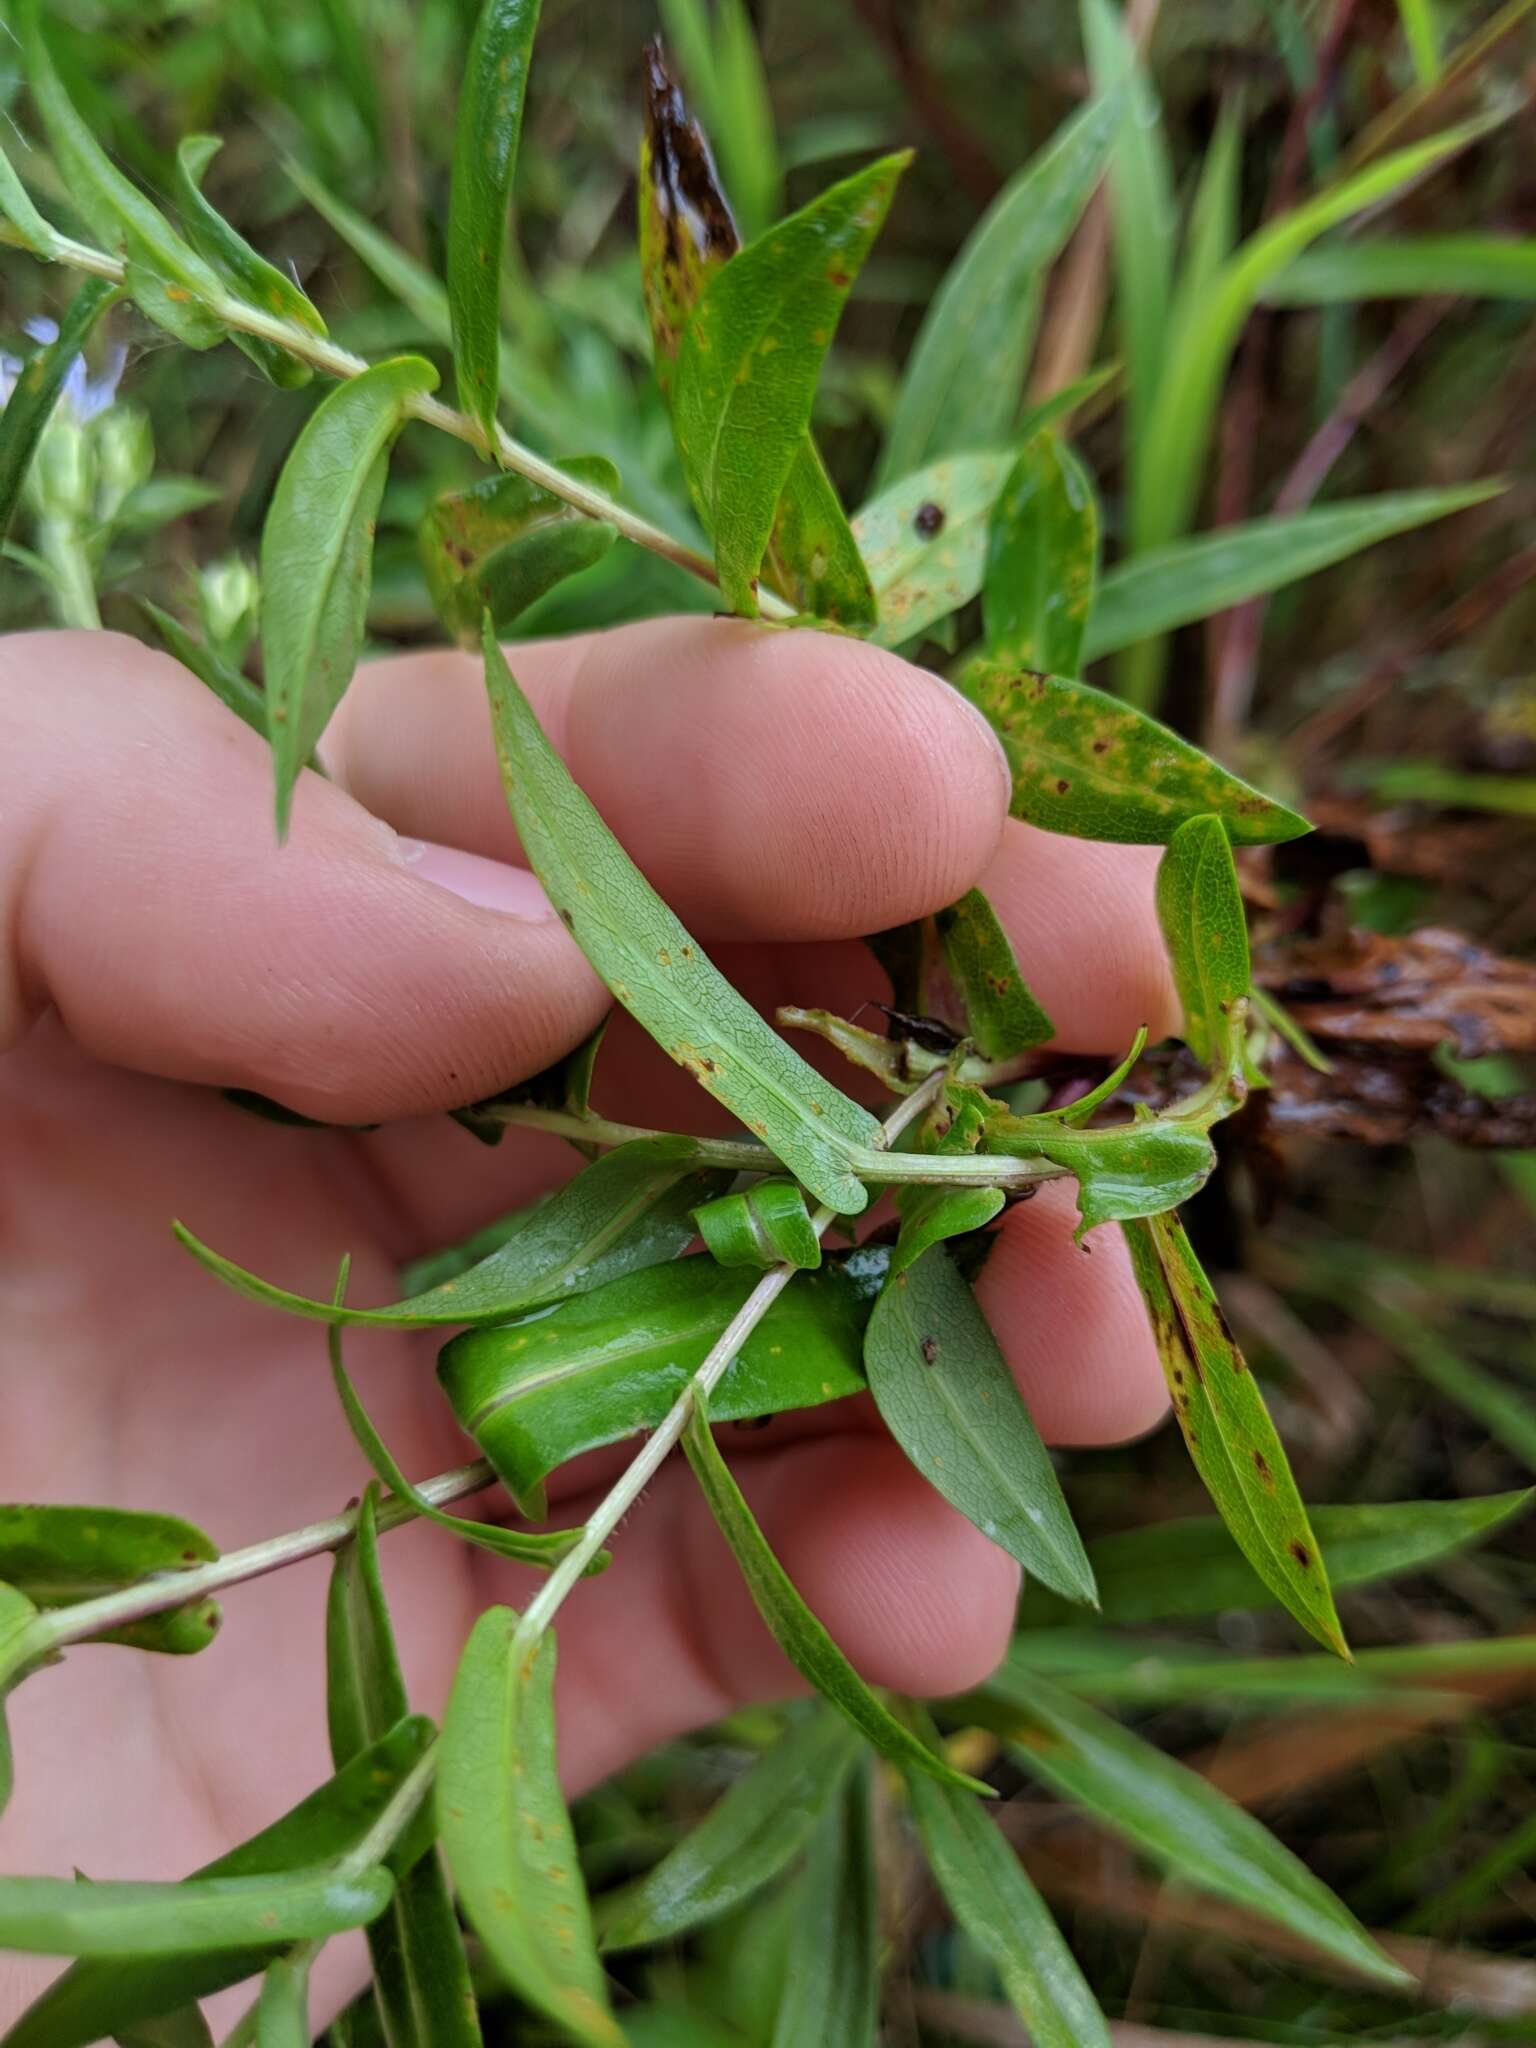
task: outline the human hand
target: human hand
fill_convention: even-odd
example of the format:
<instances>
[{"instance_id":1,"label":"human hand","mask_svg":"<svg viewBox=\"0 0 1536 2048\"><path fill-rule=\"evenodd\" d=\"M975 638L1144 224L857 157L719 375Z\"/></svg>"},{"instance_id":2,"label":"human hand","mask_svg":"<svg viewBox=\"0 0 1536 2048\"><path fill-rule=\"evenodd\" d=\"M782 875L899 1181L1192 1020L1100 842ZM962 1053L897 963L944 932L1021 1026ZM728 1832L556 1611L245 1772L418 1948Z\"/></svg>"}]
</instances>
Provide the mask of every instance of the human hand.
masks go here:
<instances>
[{"instance_id":1,"label":"human hand","mask_svg":"<svg viewBox=\"0 0 1536 2048\"><path fill-rule=\"evenodd\" d=\"M266 749L177 665L115 635L56 633L0 643L0 1168L5 1300L0 1496L177 1510L232 1548L332 1513L368 1476L335 1403L319 1336L223 1291L171 1242L173 1214L242 1263L306 1293L328 1293L340 1254L352 1252L352 1300L392 1299L395 1268L565 1178L576 1162L561 1141L517 1132L489 1153L437 1113L543 1068L594 1027L608 999L520 858L499 785L478 662L445 653L375 663L350 691L325 747L336 780L303 777L288 846L274 844ZM884 987L858 935L934 910L980 880L1005 919L1031 985L1074 1049L1120 1053L1143 1021L1157 1037L1176 1021L1151 900L1156 854L1052 838L1006 819L1007 775L995 741L957 694L893 657L846 639L678 619L517 650L514 668L573 771L653 882L753 1001L851 1009ZM233 1592L221 1642L190 1662L88 1647L30 1680L9 1703L18 1785L0 1833L0 1870L175 1878L258 1829L327 1775L320 1649L326 1568L317 1561ZM790 1418L729 1445L748 1499L803 1594L870 1680L927 1695L977 1683L1001 1654L1012 1620L1016 1567L932 1492L860 1400ZM798 1684L761 1624L685 1468L670 1464L616 1541L613 1569L577 1590L559 1621L562 1775L575 1793L661 1740ZM1073 1248L1071 1188L1056 1183L1007 1214L978 1290L1041 1429L1056 1443L1108 1442L1148 1428L1164 1409L1162 1374L1115 1234ZM436 1713L473 1615L492 1600L524 1602L530 1576L420 1525L389 1537L384 1564L414 1704ZM358 1330L348 1348L371 1411L407 1473L420 1478L469 1455L432 1375L435 1333ZM670 1128L722 1129L718 1108L621 1017L600 1061L596 1105L607 1114ZM216 1087L252 1088L326 1122L382 1124L372 1133L281 1128L243 1116ZM561 1522L579 1519L617 1454L595 1453L551 1484ZM0 2020L14 2017L55 1966L0 1956ZM317 1975L316 2016L346 1995L347 1951Z\"/></svg>"}]
</instances>

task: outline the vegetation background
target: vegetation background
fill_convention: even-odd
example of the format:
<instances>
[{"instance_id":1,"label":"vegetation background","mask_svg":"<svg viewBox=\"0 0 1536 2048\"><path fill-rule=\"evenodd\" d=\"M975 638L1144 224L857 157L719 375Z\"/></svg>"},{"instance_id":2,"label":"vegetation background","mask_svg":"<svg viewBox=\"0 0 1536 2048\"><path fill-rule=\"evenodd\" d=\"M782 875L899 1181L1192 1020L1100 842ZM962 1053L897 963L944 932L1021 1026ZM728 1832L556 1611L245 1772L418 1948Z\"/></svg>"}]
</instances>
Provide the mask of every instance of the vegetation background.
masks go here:
<instances>
[{"instance_id":1,"label":"vegetation background","mask_svg":"<svg viewBox=\"0 0 1536 2048\"><path fill-rule=\"evenodd\" d=\"M1393 296L1260 308L1243 331L1201 495L1202 528L1336 497L1505 477L1503 493L1174 639L1163 715L1319 822L1314 838L1243 857L1261 965L1336 1060L1330 1077L1304 1069L1220 1132L1225 1167L1188 1216L1314 1503L1444 1500L1524 1487L1536 1465L1536 1081L1536 687L1528 651L1536 618L1536 177L1529 114L1517 111L1362 228L1363 238L1510 236L1497 286L1431 248ZM1478 1550L1340 1596L1352 1642L1419 1651L1372 1699L1343 1698L1306 1657L1255 1685L1211 1662L1298 1648L1284 1616L1235 1608L1156 1631L1107 1624L1072 1654L1103 1665L1098 1697L1255 1810L1428 1978L1428 2011L1333 1978L1273 1926L1151 1877L1130 1850L1055 1804L978 1738L974 1756L1010 1799L1003 1826L1054 1903L1127 2048L1207 2041L1536 2040L1536 1659L1528 1629L1536 1523L1512 1520ZM756 0L762 63L690 65L691 8L642 0L546 0L519 168L515 270L505 312L517 430L543 452L611 455L635 506L680 533L694 530L650 366L633 231L641 45L664 25L748 232L881 146L919 149L883 238L858 283L823 383L817 438L849 503L865 496L904 356L939 278L992 195L1087 95L1075 0ZM228 218L301 278L346 346L441 353L440 310L416 263L439 275L454 91L475 6L458 0L58 0L52 32L74 96L126 167L164 192L176 137L200 129L227 137L207 187ZM1385 115L1408 140L1536 84L1536 38L1526 13L1451 0L1136 0L1183 212L1219 134L1238 144L1240 224L1248 231L1324 181ZM253 551L278 464L322 387L284 393L217 355L189 355L131 319L124 392L148 417L159 474L210 486L162 496L156 531L119 530L102 580L106 621L138 630L137 595L189 618L215 600L206 567ZM981 1954L952 1926L897 1826L888 1826L889 2043L1024 2041ZM778 1724L752 1716L650 1760L578 1811L594 1880L634 1869L712 1800ZM698 2022L698 2044L766 2039L785 1920L770 1897L677 1949L618 1964ZM415 433L395 461L383 511L370 631L381 645L440 638L416 559L415 527L434 493L480 473L466 449ZM1096 202L1048 282L1031 379L1039 396L1122 354L1114 249ZM1090 1538L1203 1511L1203 1497L1174 1431L1127 1450L1072 1455L1067 1490ZM522 622L531 633L710 603L706 589L625 546ZM1102 496L1108 560L1121 544L1133 423L1114 380L1081 407L1070 429ZM0 345L63 305L70 279L22 262L6 267ZM42 588L12 573L0 578L0 629L46 621ZM0 33L0 110L21 94L14 50Z\"/></svg>"}]
</instances>

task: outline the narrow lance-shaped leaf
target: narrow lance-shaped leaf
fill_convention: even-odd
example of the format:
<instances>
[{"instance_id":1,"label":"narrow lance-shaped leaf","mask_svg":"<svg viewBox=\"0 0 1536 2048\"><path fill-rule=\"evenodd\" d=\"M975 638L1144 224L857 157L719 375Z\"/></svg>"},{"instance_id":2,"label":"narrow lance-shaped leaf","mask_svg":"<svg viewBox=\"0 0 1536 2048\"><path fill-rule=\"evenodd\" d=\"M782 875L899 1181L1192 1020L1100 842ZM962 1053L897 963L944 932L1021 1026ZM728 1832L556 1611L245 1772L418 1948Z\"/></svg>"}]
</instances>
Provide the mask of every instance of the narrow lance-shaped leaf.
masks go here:
<instances>
[{"instance_id":1,"label":"narrow lance-shaped leaf","mask_svg":"<svg viewBox=\"0 0 1536 2048\"><path fill-rule=\"evenodd\" d=\"M313 2038L309 2023L309 1985L315 1950L305 1942L267 1966L256 2011L255 2032L256 2048L308 2048Z\"/></svg>"},{"instance_id":2,"label":"narrow lance-shaped leaf","mask_svg":"<svg viewBox=\"0 0 1536 2048\"><path fill-rule=\"evenodd\" d=\"M368 1929L375 2001L387 2048L479 2048L482 2033L463 1940L436 1847L431 1845L399 1877L391 1906ZM408 1712L408 1702L391 1628L380 1569L376 1517L377 1488L369 1486L360 1506L354 1539L337 1554L327 1604L327 1706L332 1755L338 1769L347 1765Z\"/></svg>"},{"instance_id":3,"label":"narrow lance-shaped leaf","mask_svg":"<svg viewBox=\"0 0 1536 2048\"><path fill-rule=\"evenodd\" d=\"M460 1425L471 1434L525 1513L537 1517L543 1510L542 1482L550 1471L584 1450L624 1439L659 1423L754 1286L755 1275L725 1270L708 1258L689 1258L625 1277L570 1302L497 1328L471 1331L453 1339L440 1355L439 1375ZM721 1421L750 1419L816 1405L865 1390L860 1349L870 1302L884 1272L884 1253L871 1250L795 1278L752 1332L715 1391L712 1410Z\"/></svg>"},{"instance_id":4,"label":"narrow lance-shaped leaf","mask_svg":"<svg viewBox=\"0 0 1536 2048\"><path fill-rule=\"evenodd\" d=\"M60 237L38 211L5 151L0 147L0 219L8 219L24 247L45 260L55 260Z\"/></svg>"},{"instance_id":5,"label":"narrow lance-shaped leaf","mask_svg":"<svg viewBox=\"0 0 1536 2048\"><path fill-rule=\"evenodd\" d=\"M871 578L880 612L875 644L897 648L967 604L981 589L986 559L988 524L994 503L1014 463L1013 451L1004 449L946 457L888 487L864 506L853 520L853 531Z\"/></svg>"},{"instance_id":6,"label":"narrow lance-shaped leaf","mask_svg":"<svg viewBox=\"0 0 1536 2048\"><path fill-rule=\"evenodd\" d=\"M986 1059L1004 1060L1052 1038L1054 1026L1028 988L1009 938L987 896L975 888L936 915L936 927L946 967L963 1011L965 1032Z\"/></svg>"},{"instance_id":7,"label":"narrow lance-shaped leaf","mask_svg":"<svg viewBox=\"0 0 1536 2048\"><path fill-rule=\"evenodd\" d=\"M200 186L207 167L222 146L222 139L212 135L191 135L180 141L176 159L176 191L189 237L195 249L248 303L321 337L328 331L320 314L294 280L261 257L206 199ZM270 341L235 332L230 336L279 388L301 388L313 377L310 364Z\"/></svg>"},{"instance_id":8,"label":"narrow lance-shaped leaf","mask_svg":"<svg viewBox=\"0 0 1536 2048\"><path fill-rule=\"evenodd\" d=\"M770 2048L801 2048L813 2040L823 2048L866 2048L875 2038L879 2008L881 1948L869 1774L867 1765L848 1777L837 1794L826 1800L798 1886L786 1955L783 1986Z\"/></svg>"},{"instance_id":9,"label":"narrow lance-shaped leaf","mask_svg":"<svg viewBox=\"0 0 1536 2048\"><path fill-rule=\"evenodd\" d=\"M1054 433L1039 434L1023 448L992 509L982 603L988 655L1026 667L1073 677L1079 673L1085 625L1094 601L1098 569L1098 511L1092 484L1081 463Z\"/></svg>"},{"instance_id":10,"label":"narrow lance-shaped leaf","mask_svg":"<svg viewBox=\"0 0 1536 2048\"><path fill-rule=\"evenodd\" d=\"M464 1911L497 1973L528 2003L586 2048L623 2048L623 2036L611 2015L570 1821L558 1783L552 1691L556 1643L548 1633L529 1651L514 1642L518 1616L506 1607L492 1607L480 1616L462 1654L444 1721L436 1807L447 1857Z\"/></svg>"},{"instance_id":11,"label":"narrow lance-shaped leaf","mask_svg":"<svg viewBox=\"0 0 1536 2048\"><path fill-rule=\"evenodd\" d=\"M605 1952L655 1944L735 1910L780 1874L803 1848L862 1747L846 1720L826 1707L804 1707L772 1746L652 1870L596 1900L594 1909L600 1948Z\"/></svg>"},{"instance_id":12,"label":"narrow lance-shaped leaf","mask_svg":"<svg viewBox=\"0 0 1536 2048\"><path fill-rule=\"evenodd\" d=\"M895 1718L863 1681L801 1597L766 1541L711 1433L704 1404L696 1403L683 1438L685 1451L713 1515L734 1554L755 1605L788 1658L802 1674L879 1752L948 1783L985 1791L975 1781L954 1770Z\"/></svg>"},{"instance_id":13,"label":"narrow lance-shaped leaf","mask_svg":"<svg viewBox=\"0 0 1536 2048\"><path fill-rule=\"evenodd\" d=\"M1371 299L1455 294L1521 301L1536 297L1536 238L1501 235L1453 234L1340 240L1310 249L1267 282L1261 296L1270 305L1317 305L1358 302Z\"/></svg>"},{"instance_id":14,"label":"narrow lance-shaped leaf","mask_svg":"<svg viewBox=\"0 0 1536 2048\"><path fill-rule=\"evenodd\" d=\"M1190 1769L1050 1683L1030 1667L1022 1645L985 1690L1000 1710L987 1718L1013 1738L1015 1758L1026 1771L1139 1848L1180 1881L1214 1893L1287 1928L1376 1982L1406 1988L1408 1975L1384 1954L1342 1902L1260 1823Z\"/></svg>"},{"instance_id":15,"label":"narrow lance-shaped leaf","mask_svg":"<svg viewBox=\"0 0 1536 2048\"><path fill-rule=\"evenodd\" d=\"M0 1946L27 1952L83 1958L196 1957L209 1950L236 1947L258 1950L277 1942L324 1936L365 1925L388 1904L394 1886L382 1867L355 1874L335 1870L302 1868L272 1876L189 1879L178 1884L117 1882L85 1884L58 1878L0 1878Z\"/></svg>"},{"instance_id":16,"label":"narrow lance-shaped leaf","mask_svg":"<svg viewBox=\"0 0 1536 2048\"><path fill-rule=\"evenodd\" d=\"M1093 1575L1053 1465L989 1325L971 1290L942 1248L935 1247L890 1279L871 1316L865 1343L866 1375L882 1417L914 1465L946 1500L1033 1575L1067 1597L1091 1603L1095 1597Z\"/></svg>"},{"instance_id":17,"label":"narrow lance-shaped leaf","mask_svg":"<svg viewBox=\"0 0 1536 2048\"><path fill-rule=\"evenodd\" d=\"M1148 1310L1178 1420L1196 1468L1223 1520L1258 1575L1297 1620L1325 1646L1346 1657L1349 1653L1334 1605L1326 1565L1280 1441L1252 1375L1225 1322L1220 1306L1176 1215L1164 1215L1124 1226L1135 1274Z\"/></svg>"},{"instance_id":18,"label":"narrow lance-shaped leaf","mask_svg":"<svg viewBox=\"0 0 1536 2048\"><path fill-rule=\"evenodd\" d=\"M500 349L500 285L510 197L517 156L532 47L539 16L539 0L485 0L472 38L458 102L447 236L446 272L457 388L461 406L480 424L493 450Z\"/></svg>"},{"instance_id":19,"label":"narrow lance-shaped leaf","mask_svg":"<svg viewBox=\"0 0 1536 2048\"><path fill-rule=\"evenodd\" d=\"M100 318L120 294L111 281L88 277L80 286L65 313L54 341L38 349L22 368L0 411L0 542L7 534L38 443L54 410L71 369Z\"/></svg>"},{"instance_id":20,"label":"narrow lance-shaped leaf","mask_svg":"<svg viewBox=\"0 0 1536 2048\"><path fill-rule=\"evenodd\" d=\"M57 167L73 207L107 246L126 257L128 290L146 315L190 348L208 348L224 338L225 328L202 302L220 290L219 279L140 191L116 168L70 100L48 52L41 0L18 0L13 14L23 49L27 79Z\"/></svg>"},{"instance_id":21,"label":"narrow lance-shaped leaf","mask_svg":"<svg viewBox=\"0 0 1536 2048\"><path fill-rule=\"evenodd\" d=\"M13 1787L14 1767L4 1703L6 1694L26 1675L30 1659L26 1651L26 1638L39 1612L33 1603L14 1586L0 1582L0 1816L5 1812Z\"/></svg>"},{"instance_id":22,"label":"narrow lance-shaped leaf","mask_svg":"<svg viewBox=\"0 0 1536 2048\"><path fill-rule=\"evenodd\" d=\"M379 364L338 385L313 412L283 465L263 530L261 554L262 636L269 728L276 775L278 829L285 833L294 782L351 680L361 648L371 580L374 526L386 476L389 447L403 425L410 399L436 387L436 370L420 357L403 357Z\"/></svg>"},{"instance_id":23,"label":"narrow lance-shaped leaf","mask_svg":"<svg viewBox=\"0 0 1536 2048\"><path fill-rule=\"evenodd\" d=\"M744 1191L719 1197L694 1212L694 1221L711 1257L722 1266L749 1267L762 1271L786 1261L802 1270L819 1268L823 1254L819 1238L807 1209L803 1192L793 1180L765 1179Z\"/></svg>"},{"instance_id":24,"label":"narrow lance-shaped leaf","mask_svg":"<svg viewBox=\"0 0 1536 2048\"><path fill-rule=\"evenodd\" d=\"M150 1576L168 1574L214 1560L220 1554L208 1536L188 1522L168 1514L85 1506L15 1504L0 1506L0 1578L22 1592L41 1610L61 1608L131 1585ZM177 1655L195 1654L211 1643L220 1625L220 1609L212 1599L200 1599L91 1639Z\"/></svg>"},{"instance_id":25,"label":"narrow lance-shaped leaf","mask_svg":"<svg viewBox=\"0 0 1536 2048\"><path fill-rule=\"evenodd\" d=\"M485 637L486 672L497 746L508 803L529 860L583 951L617 998L670 1055L757 1134L817 1198L841 1214L859 1214L869 1199L850 1159L853 1151L879 1143L879 1126L871 1115L831 1086L782 1041L709 961L698 944L650 887L571 776L542 731L490 630Z\"/></svg>"},{"instance_id":26,"label":"narrow lance-shaped leaf","mask_svg":"<svg viewBox=\"0 0 1536 2048\"><path fill-rule=\"evenodd\" d=\"M506 630L516 618L561 581L600 562L618 538L612 522L594 519L522 475L509 472L488 477L460 491L442 493L433 501L419 530L418 546L429 590L440 619L465 647L478 646L484 617L488 610L497 630ZM603 457L574 457L559 465L566 473L611 497L619 488L618 470Z\"/></svg>"},{"instance_id":27,"label":"narrow lance-shaped leaf","mask_svg":"<svg viewBox=\"0 0 1536 2048\"><path fill-rule=\"evenodd\" d=\"M1184 1016L1184 1039L1207 1066L1228 1067L1233 1059L1235 1034L1240 1031L1251 974L1246 918L1229 836L1222 818L1207 816L1189 819L1174 834L1159 865L1156 894L1158 914Z\"/></svg>"},{"instance_id":28,"label":"narrow lance-shaped leaf","mask_svg":"<svg viewBox=\"0 0 1536 2048\"><path fill-rule=\"evenodd\" d=\"M191 1955L94 1958L78 1962L47 1988L4 2037L3 2048L86 2048L116 2030L181 2009L191 2000L211 1995L261 1970L280 1944L268 1934L263 1947L229 1946ZM403 1722L269 1828L192 1875L195 1880L283 1878L285 1873L335 1862L354 1851L399 1790L435 1736L430 1722L417 1718Z\"/></svg>"},{"instance_id":29,"label":"narrow lance-shaped leaf","mask_svg":"<svg viewBox=\"0 0 1536 2048\"><path fill-rule=\"evenodd\" d=\"M675 432L686 475L713 537L722 591L733 611L756 617L758 576L787 479L809 425L818 374L847 294L885 215L907 155L882 159L831 189L733 258L710 280L683 334L673 391Z\"/></svg>"},{"instance_id":30,"label":"narrow lance-shaped leaf","mask_svg":"<svg viewBox=\"0 0 1536 2048\"><path fill-rule=\"evenodd\" d=\"M1247 785L1154 718L1081 681L1046 674L983 657L966 664L956 685L988 718L1002 741L1014 774L1013 815L1041 828L1092 839L1134 843L1166 843L1189 818L1218 812L1238 844L1287 840L1309 829L1304 819Z\"/></svg>"},{"instance_id":31,"label":"narrow lance-shaped leaf","mask_svg":"<svg viewBox=\"0 0 1536 2048\"><path fill-rule=\"evenodd\" d=\"M240 1294L288 1312L332 1324L418 1327L499 1322L544 1304L564 1300L634 1270L675 1259L694 1238L693 1210L725 1189L729 1175L696 1167L693 1143L684 1137L667 1135L619 1146L576 1175L546 1201L522 1211L512 1231L485 1257L469 1269L398 1303L372 1310L298 1295L270 1284L212 1251L180 1224L172 1225L177 1239L200 1263Z\"/></svg>"},{"instance_id":32,"label":"narrow lance-shaped leaf","mask_svg":"<svg viewBox=\"0 0 1536 2048\"><path fill-rule=\"evenodd\" d=\"M883 490L933 459L992 444L1006 437L1015 417L1035 331L1041 279L1077 222L1100 176L1118 116L1117 95L1105 94L1073 116L1008 183L965 243L927 311L907 365L876 475L876 488Z\"/></svg>"},{"instance_id":33,"label":"narrow lance-shaped leaf","mask_svg":"<svg viewBox=\"0 0 1536 2048\"><path fill-rule=\"evenodd\" d=\"M230 711L251 729L266 737L266 697L253 683L152 600L138 596L133 600L140 615L152 628L167 653L202 681ZM313 758L306 765L316 768Z\"/></svg>"},{"instance_id":34,"label":"narrow lance-shaped leaf","mask_svg":"<svg viewBox=\"0 0 1536 2048\"><path fill-rule=\"evenodd\" d=\"M987 1108L982 1151L1048 1160L1078 1181L1079 1239L1099 1224L1162 1213L1197 1194L1215 1165L1205 1119L1167 1115L1109 1128L1079 1129L1050 1114L1017 1117L998 1105Z\"/></svg>"}]
</instances>

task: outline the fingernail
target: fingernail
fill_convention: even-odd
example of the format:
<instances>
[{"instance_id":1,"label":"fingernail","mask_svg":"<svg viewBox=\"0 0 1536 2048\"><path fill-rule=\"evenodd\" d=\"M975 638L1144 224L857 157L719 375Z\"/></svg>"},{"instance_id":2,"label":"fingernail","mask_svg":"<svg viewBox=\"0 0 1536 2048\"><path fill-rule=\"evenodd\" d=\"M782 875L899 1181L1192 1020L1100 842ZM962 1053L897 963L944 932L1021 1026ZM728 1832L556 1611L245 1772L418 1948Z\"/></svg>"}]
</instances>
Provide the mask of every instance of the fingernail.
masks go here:
<instances>
[{"instance_id":1,"label":"fingernail","mask_svg":"<svg viewBox=\"0 0 1536 2048\"><path fill-rule=\"evenodd\" d=\"M440 844L402 837L397 841L399 860L419 877L472 904L526 921L546 921L558 915L538 880L530 871Z\"/></svg>"},{"instance_id":2,"label":"fingernail","mask_svg":"<svg viewBox=\"0 0 1536 2048\"><path fill-rule=\"evenodd\" d=\"M998 732L986 715L976 704L945 677L932 670L923 670L947 691L950 697L958 702L986 734L1002 775L1006 802L1011 803L1014 784L1014 770Z\"/></svg>"}]
</instances>

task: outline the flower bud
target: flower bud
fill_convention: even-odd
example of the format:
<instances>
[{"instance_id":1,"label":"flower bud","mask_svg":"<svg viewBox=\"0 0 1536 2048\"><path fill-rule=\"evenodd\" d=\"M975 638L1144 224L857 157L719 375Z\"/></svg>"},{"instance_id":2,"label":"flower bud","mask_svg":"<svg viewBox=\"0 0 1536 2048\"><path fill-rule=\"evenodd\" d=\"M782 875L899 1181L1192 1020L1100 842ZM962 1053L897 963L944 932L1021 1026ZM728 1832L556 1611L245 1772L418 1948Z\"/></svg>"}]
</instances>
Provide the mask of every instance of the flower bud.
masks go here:
<instances>
[{"instance_id":1,"label":"flower bud","mask_svg":"<svg viewBox=\"0 0 1536 2048\"><path fill-rule=\"evenodd\" d=\"M238 667L256 630L259 601L259 584L254 566L240 554L231 554L201 568L198 578L198 600L205 638L222 657Z\"/></svg>"},{"instance_id":2,"label":"flower bud","mask_svg":"<svg viewBox=\"0 0 1536 2048\"><path fill-rule=\"evenodd\" d=\"M77 525L89 517L96 488L97 467L95 451L88 435L71 413L61 408L53 414L38 445L28 481L28 496L39 517L69 525Z\"/></svg>"},{"instance_id":3,"label":"flower bud","mask_svg":"<svg viewBox=\"0 0 1536 2048\"><path fill-rule=\"evenodd\" d=\"M97 516L104 523L111 523L132 491L149 480L154 468L155 455L152 431L147 415L137 406L113 403L92 421L90 430L95 439L99 465Z\"/></svg>"}]
</instances>

